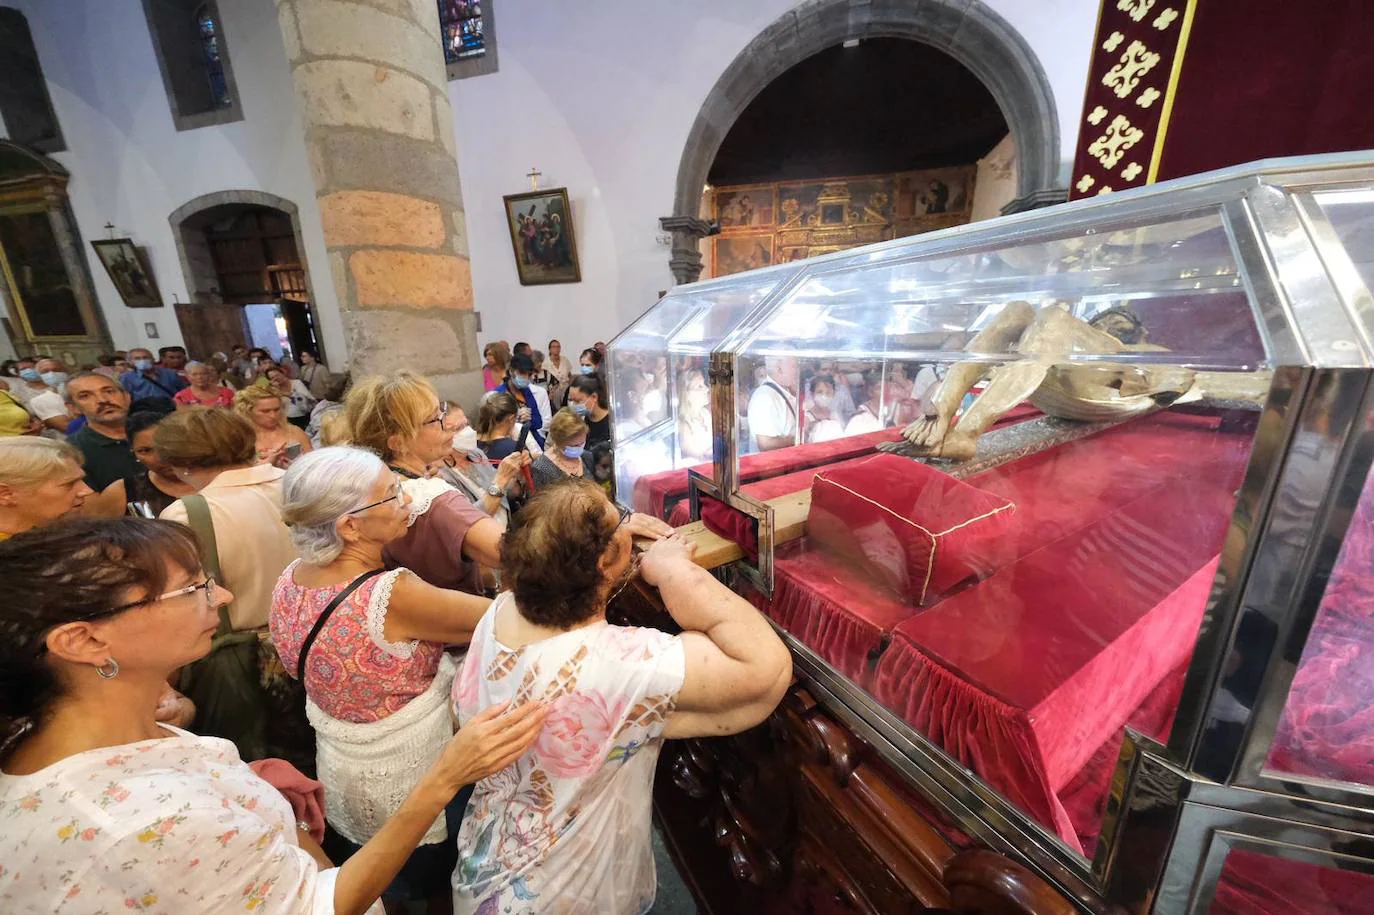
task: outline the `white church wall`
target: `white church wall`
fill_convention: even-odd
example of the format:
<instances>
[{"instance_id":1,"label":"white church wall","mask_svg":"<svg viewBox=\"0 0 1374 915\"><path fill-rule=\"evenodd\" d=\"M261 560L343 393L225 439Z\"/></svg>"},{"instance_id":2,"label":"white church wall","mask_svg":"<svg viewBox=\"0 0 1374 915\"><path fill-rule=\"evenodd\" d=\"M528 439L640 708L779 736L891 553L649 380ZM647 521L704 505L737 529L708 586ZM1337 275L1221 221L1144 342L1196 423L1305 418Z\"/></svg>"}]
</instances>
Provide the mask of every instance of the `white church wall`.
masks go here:
<instances>
[{"instance_id":1,"label":"white church wall","mask_svg":"<svg viewBox=\"0 0 1374 915\"><path fill-rule=\"evenodd\" d=\"M793 0L698 0L693 4L651 0L609 0L572 4L533 0L496 0L499 72L451 83L476 304L483 321L482 339L527 339L540 348L555 335L569 354L597 339L608 339L672 284L667 248L657 243L659 217L671 214L678 165L691 125L715 81L749 40L795 5ZM164 301L188 294L167 215L194 197L223 190L261 190L296 202L325 346L334 364L343 361L344 343L298 113L273 0L236 0L219 3L245 120L182 132L175 132L141 2L91 3L84 0L3 0L27 15L69 150L55 156L72 171L71 201L85 243L104 237L107 222L147 247ZM1050 80L1060 118L1062 177L1067 181L1097 8L1095 0L985 0L1026 37ZM534 166L543 172L543 186L570 189L583 282L525 288L518 283L501 197L529 188L525 175ZM117 347L181 343L173 308L128 310L86 247L96 289ZM161 339L148 340L143 322L156 323Z\"/></svg>"},{"instance_id":2,"label":"white church wall","mask_svg":"<svg viewBox=\"0 0 1374 915\"><path fill-rule=\"evenodd\" d=\"M117 348L182 344L172 300L188 301L188 290L168 216L193 198L223 190L259 190L285 198L298 205L307 264L317 302L323 346L336 363L344 362L345 346L305 149L303 133L273 0L233 0L219 5L245 119L239 122L176 132L141 3L136 0L93 4L84 0L4 0L27 16L68 149L53 156L72 172L69 193L102 310ZM88 244L106 237L105 223L146 249L166 307L155 309L128 309L122 302ZM144 331L145 322L155 323L159 336L154 341Z\"/></svg>"},{"instance_id":3,"label":"white church wall","mask_svg":"<svg viewBox=\"0 0 1374 915\"><path fill-rule=\"evenodd\" d=\"M595 3L557 4L539 0L500 0L495 8L501 70L495 74L451 83L476 300L482 315L483 339L528 340L539 349L555 335L569 352L610 336L652 304L658 292L672 285L667 249L656 242L659 217L671 214L678 166L691 125L715 81L750 40L795 4L790 0L699 0L689 3L600 0ZM1053 90L1060 122L1062 182L1067 183L1098 5L1094 0L987 0L1034 48ZM568 186L573 206L583 281L578 284L524 287L518 281L500 197L529 188L525 175L534 166L543 172L543 187Z\"/></svg>"}]
</instances>

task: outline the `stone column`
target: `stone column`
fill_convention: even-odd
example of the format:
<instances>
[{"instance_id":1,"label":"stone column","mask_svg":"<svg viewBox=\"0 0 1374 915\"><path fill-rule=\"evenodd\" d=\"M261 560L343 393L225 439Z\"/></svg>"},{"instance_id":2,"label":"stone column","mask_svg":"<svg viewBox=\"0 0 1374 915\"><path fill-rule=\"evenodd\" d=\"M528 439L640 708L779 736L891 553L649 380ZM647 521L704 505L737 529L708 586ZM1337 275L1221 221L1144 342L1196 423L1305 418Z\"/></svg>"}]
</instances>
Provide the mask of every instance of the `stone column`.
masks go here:
<instances>
[{"instance_id":1,"label":"stone column","mask_svg":"<svg viewBox=\"0 0 1374 915\"><path fill-rule=\"evenodd\" d=\"M705 220L697 217L680 215L660 218L660 225L663 230L671 233L673 239L669 264L671 270L678 283L683 284L694 282L698 279L703 268L703 257L700 250L700 240L708 235L709 225Z\"/></svg>"},{"instance_id":2,"label":"stone column","mask_svg":"<svg viewBox=\"0 0 1374 915\"><path fill-rule=\"evenodd\" d=\"M305 127L307 145L329 259L350 350L350 365L355 377L407 367L431 377L443 396L471 404L481 392L475 313L452 115L434 0L277 0L279 17Z\"/></svg>"}]
</instances>

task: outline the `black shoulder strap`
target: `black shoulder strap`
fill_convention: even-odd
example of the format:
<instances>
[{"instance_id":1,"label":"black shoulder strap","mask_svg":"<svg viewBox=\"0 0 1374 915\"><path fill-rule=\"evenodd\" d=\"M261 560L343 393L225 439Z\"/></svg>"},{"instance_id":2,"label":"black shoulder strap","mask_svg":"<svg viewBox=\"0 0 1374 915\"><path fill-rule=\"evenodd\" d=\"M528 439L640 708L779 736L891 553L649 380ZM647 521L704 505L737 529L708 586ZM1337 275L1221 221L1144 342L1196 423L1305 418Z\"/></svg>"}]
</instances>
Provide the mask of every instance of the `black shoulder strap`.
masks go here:
<instances>
[{"instance_id":1,"label":"black shoulder strap","mask_svg":"<svg viewBox=\"0 0 1374 915\"><path fill-rule=\"evenodd\" d=\"M345 600L359 587L368 580L384 572L386 569L375 569L364 573L356 578L342 591L331 600L314 624L303 643L299 654L297 668L297 679L303 683L307 656L314 642L325 624L335 610Z\"/></svg>"},{"instance_id":2,"label":"black shoulder strap","mask_svg":"<svg viewBox=\"0 0 1374 915\"><path fill-rule=\"evenodd\" d=\"M763 386L768 387L775 391L783 399L786 406L792 416L796 417L796 408L789 393L780 385L770 379L763 382Z\"/></svg>"}]
</instances>

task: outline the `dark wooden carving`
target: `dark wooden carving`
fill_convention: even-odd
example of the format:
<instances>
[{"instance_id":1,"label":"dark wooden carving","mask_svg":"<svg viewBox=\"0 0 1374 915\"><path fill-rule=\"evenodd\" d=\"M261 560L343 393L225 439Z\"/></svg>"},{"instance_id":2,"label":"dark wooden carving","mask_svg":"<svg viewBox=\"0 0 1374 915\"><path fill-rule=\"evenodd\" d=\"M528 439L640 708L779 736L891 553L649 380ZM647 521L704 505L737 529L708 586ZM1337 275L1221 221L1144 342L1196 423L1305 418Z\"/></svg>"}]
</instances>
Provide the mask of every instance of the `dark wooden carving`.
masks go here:
<instances>
[{"instance_id":1,"label":"dark wooden carving","mask_svg":"<svg viewBox=\"0 0 1374 915\"><path fill-rule=\"evenodd\" d=\"M996 852L975 847L937 816L915 788L871 753L866 743L826 711L801 684L795 684L777 711L762 726L729 738L668 741L661 755L655 789L655 813L675 861L703 913L882 915L901 913L960 913L964 915L1070 915L1074 905L1027 869ZM617 622L676 630L653 590L641 585L628 590L611 612Z\"/></svg>"}]
</instances>

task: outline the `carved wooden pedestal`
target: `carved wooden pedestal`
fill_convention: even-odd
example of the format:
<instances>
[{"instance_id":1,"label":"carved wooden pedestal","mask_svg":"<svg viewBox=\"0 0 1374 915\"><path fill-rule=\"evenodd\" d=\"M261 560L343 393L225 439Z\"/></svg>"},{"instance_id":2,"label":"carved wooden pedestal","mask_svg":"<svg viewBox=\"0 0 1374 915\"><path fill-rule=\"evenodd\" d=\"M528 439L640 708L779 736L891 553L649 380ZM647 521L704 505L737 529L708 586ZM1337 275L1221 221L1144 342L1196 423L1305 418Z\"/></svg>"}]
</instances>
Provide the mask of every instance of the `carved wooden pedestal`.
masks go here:
<instances>
[{"instance_id":1,"label":"carved wooden pedestal","mask_svg":"<svg viewBox=\"0 0 1374 915\"><path fill-rule=\"evenodd\" d=\"M988 849L954 847L970 844L956 833L942 834L917 791L870 753L863 742L816 703L803 685L797 682L767 723L730 738L667 741L660 758L654 792L655 812L672 855L702 911L709 914L860 913L872 914L965 912L974 915L1068 915L1076 910L1069 902L1020 865ZM675 630L653 589L637 584L612 608L615 621Z\"/></svg>"}]
</instances>

